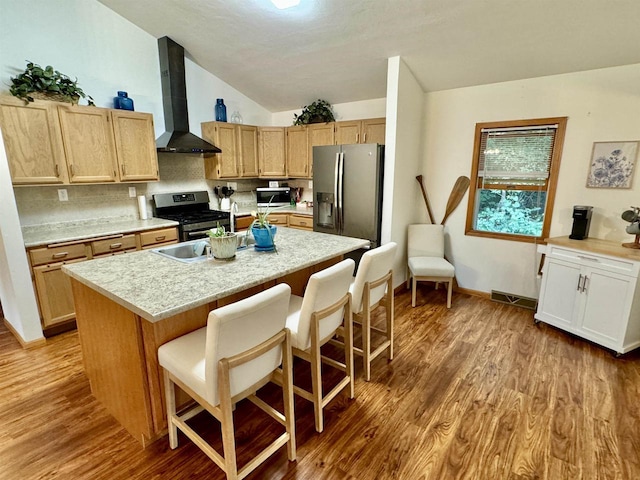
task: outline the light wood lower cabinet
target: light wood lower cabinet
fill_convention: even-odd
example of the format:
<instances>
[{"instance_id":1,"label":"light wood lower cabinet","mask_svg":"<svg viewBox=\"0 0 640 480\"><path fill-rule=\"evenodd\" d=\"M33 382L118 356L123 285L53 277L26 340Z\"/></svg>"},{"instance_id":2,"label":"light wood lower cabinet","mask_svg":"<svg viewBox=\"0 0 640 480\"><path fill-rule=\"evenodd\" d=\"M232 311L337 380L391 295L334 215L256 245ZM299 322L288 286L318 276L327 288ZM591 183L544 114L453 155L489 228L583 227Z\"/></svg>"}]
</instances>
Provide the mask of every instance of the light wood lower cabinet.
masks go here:
<instances>
[{"instance_id":1,"label":"light wood lower cabinet","mask_svg":"<svg viewBox=\"0 0 640 480\"><path fill-rule=\"evenodd\" d=\"M313 217L308 215L289 214L288 225L293 228L296 228L306 230L313 230Z\"/></svg>"},{"instance_id":2,"label":"light wood lower cabinet","mask_svg":"<svg viewBox=\"0 0 640 480\"><path fill-rule=\"evenodd\" d=\"M69 277L61 271L62 265L118 254L165 245L177 243L178 239L177 228L171 227L129 234L115 235L98 239L63 243L29 249L28 254L32 270L35 290L40 311L42 325L45 335L59 333L74 326L75 313L73 296Z\"/></svg>"},{"instance_id":3,"label":"light wood lower cabinet","mask_svg":"<svg viewBox=\"0 0 640 480\"><path fill-rule=\"evenodd\" d=\"M74 263L86 260L85 258L62 262L34 267L33 271L39 305L41 310L41 315L42 325L44 330L62 323L72 321L75 317L75 313L70 278L60 270L65 263Z\"/></svg>"}]
</instances>

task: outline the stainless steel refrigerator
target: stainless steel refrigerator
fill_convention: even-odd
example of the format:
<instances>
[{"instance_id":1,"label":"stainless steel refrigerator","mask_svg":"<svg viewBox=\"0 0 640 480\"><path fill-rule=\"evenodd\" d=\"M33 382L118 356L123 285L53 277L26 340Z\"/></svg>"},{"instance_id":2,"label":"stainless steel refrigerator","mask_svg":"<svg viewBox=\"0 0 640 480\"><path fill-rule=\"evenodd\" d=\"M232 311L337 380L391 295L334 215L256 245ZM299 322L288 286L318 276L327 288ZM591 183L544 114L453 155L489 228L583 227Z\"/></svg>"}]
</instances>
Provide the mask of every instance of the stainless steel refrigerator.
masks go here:
<instances>
[{"instance_id":1,"label":"stainless steel refrigerator","mask_svg":"<svg viewBox=\"0 0 640 480\"><path fill-rule=\"evenodd\" d=\"M314 231L320 232L369 239L372 249L380 245L380 236L383 181L384 146L376 144L355 144L351 145L319 146L313 148Z\"/></svg>"}]
</instances>

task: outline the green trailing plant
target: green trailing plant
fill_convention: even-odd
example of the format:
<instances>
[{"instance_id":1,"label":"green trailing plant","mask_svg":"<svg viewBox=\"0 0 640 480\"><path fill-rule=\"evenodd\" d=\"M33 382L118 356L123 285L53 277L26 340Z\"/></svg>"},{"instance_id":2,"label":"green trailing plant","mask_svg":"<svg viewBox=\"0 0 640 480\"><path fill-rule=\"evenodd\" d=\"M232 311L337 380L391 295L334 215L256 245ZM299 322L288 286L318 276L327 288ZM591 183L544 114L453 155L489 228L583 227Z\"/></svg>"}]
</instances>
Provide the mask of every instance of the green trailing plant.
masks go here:
<instances>
[{"instance_id":1,"label":"green trailing plant","mask_svg":"<svg viewBox=\"0 0 640 480\"><path fill-rule=\"evenodd\" d=\"M294 114L294 120L293 125L303 125L317 123L333 122L335 119L331 104L325 100L319 99L307 106L302 106L302 111L300 115Z\"/></svg>"},{"instance_id":2,"label":"green trailing plant","mask_svg":"<svg viewBox=\"0 0 640 480\"><path fill-rule=\"evenodd\" d=\"M77 84L77 78L74 80L50 66L44 68L32 62L27 61L27 65L24 72L11 79L10 93L15 96L29 102L33 102L34 98L31 94L35 92L61 96L66 101L70 103L77 103L80 98L87 99L89 105L95 105L92 97L86 94Z\"/></svg>"}]
</instances>

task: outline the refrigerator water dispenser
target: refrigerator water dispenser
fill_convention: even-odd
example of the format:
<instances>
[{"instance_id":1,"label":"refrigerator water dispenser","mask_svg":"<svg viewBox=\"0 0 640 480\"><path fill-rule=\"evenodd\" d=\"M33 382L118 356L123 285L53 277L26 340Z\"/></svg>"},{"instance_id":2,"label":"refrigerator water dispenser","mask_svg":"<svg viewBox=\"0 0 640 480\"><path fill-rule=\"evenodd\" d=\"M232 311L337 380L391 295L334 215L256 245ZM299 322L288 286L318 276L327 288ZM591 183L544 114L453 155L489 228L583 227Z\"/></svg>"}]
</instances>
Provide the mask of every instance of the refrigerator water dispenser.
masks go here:
<instances>
[{"instance_id":1,"label":"refrigerator water dispenser","mask_svg":"<svg viewBox=\"0 0 640 480\"><path fill-rule=\"evenodd\" d=\"M313 207L318 209L318 224L323 227L330 228L335 228L334 215L333 216L334 206L334 194L318 192L316 198L316 205Z\"/></svg>"}]
</instances>

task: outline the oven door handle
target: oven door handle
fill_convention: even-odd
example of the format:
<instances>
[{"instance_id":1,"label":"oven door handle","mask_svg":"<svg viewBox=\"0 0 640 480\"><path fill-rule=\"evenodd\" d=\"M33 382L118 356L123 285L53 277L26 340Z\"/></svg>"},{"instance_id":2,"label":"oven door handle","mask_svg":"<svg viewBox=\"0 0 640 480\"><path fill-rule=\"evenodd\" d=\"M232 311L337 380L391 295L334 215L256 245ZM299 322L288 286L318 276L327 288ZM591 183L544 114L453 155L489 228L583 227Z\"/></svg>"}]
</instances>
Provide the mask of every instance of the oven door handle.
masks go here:
<instances>
[{"instance_id":1,"label":"oven door handle","mask_svg":"<svg viewBox=\"0 0 640 480\"><path fill-rule=\"evenodd\" d=\"M186 236L192 237L198 235L203 235L203 233L206 237L207 232L211 229L204 229L206 230L201 230L189 232L184 232L188 235Z\"/></svg>"}]
</instances>

